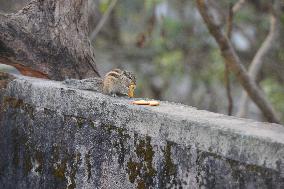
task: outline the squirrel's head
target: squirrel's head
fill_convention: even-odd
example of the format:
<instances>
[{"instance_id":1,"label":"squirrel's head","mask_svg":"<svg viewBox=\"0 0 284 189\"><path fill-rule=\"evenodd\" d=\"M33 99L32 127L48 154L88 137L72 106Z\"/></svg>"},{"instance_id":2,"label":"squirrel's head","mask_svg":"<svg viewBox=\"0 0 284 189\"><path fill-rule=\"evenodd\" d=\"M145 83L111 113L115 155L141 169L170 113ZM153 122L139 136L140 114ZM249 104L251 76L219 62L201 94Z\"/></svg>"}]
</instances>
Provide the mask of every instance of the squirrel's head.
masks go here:
<instances>
[{"instance_id":1,"label":"squirrel's head","mask_svg":"<svg viewBox=\"0 0 284 189\"><path fill-rule=\"evenodd\" d=\"M122 74L124 76L130 81L130 85L136 85L136 76L131 72L127 71L123 71Z\"/></svg>"},{"instance_id":2,"label":"squirrel's head","mask_svg":"<svg viewBox=\"0 0 284 189\"><path fill-rule=\"evenodd\" d=\"M128 96L130 97L134 97L134 91L136 87L136 79L135 75L131 72L127 71L123 71L121 75L121 79L123 80L125 84L128 88Z\"/></svg>"}]
</instances>

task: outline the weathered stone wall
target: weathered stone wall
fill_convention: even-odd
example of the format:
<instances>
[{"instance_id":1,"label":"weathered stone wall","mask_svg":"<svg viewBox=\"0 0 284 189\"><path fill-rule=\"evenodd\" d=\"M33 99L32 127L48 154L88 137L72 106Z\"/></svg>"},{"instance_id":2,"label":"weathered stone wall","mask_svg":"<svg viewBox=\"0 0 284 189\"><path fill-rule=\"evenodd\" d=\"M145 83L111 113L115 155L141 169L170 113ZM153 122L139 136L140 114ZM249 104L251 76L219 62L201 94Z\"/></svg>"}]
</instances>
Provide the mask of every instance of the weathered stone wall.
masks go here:
<instances>
[{"instance_id":1,"label":"weathered stone wall","mask_svg":"<svg viewBox=\"0 0 284 189\"><path fill-rule=\"evenodd\" d=\"M7 89L0 92L1 105L0 146L0 188L10 189L53 188L189 188L267 188L276 189L284 188L284 129L281 125L261 123L198 110L184 105L164 102L158 107L135 106L131 104L131 100L123 98L114 98L99 93L68 88L59 82L27 78L19 78L9 83Z\"/></svg>"}]
</instances>

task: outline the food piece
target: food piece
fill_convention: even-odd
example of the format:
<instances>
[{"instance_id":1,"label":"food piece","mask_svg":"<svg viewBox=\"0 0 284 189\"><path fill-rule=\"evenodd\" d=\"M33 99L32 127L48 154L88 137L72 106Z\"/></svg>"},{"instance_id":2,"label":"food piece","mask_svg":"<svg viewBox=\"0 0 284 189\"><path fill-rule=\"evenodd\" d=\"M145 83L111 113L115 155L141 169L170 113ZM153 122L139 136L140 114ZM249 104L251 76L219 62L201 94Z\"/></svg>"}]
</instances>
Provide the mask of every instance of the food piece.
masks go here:
<instances>
[{"instance_id":1,"label":"food piece","mask_svg":"<svg viewBox=\"0 0 284 189\"><path fill-rule=\"evenodd\" d=\"M136 85L135 84L131 84L129 87L128 92L128 96L132 98L134 97L134 91L136 87Z\"/></svg>"},{"instance_id":2,"label":"food piece","mask_svg":"<svg viewBox=\"0 0 284 189\"><path fill-rule=\"evenodd\" d=\"M150 101L141 100L137 101L133 101L132 104L139 105L144 105L157 106L161 104L157 101Z\"/></svg>"},{"instance_id":3,"label":"food piece","mask_svg":"<svg viewBox=\"0 0 284 189\"><path fill-rule=\"evenodd\" d=\"M132 102L133 104L138 105L148 105L151 103L149 101L141 100Z\"/></svg>"},{"instance_id":4,"label":"food piece","mask_svg":"<svg viewBox=\"0 0 284 189\"><path fill-rule=\"evenodd\" d=\"M149 105L152 106L158 106L160 103L157 101L149 101Z\"/></svg>"}]
</instances>

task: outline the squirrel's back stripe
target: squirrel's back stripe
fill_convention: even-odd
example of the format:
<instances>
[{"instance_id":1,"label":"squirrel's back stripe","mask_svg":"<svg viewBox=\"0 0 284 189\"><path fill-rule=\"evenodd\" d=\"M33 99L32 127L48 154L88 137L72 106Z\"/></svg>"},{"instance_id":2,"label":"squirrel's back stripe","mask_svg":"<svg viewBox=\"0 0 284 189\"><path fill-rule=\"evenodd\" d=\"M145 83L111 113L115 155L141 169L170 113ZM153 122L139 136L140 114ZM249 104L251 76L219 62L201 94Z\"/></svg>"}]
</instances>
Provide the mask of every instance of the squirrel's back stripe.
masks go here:
<instances>
[{"instance_id":1,"label":"squirrel's back stripe","mask_svg":"<svg viewBox=\"0 0 284 189\"><path fill-rule=\"evenodd\" d=\"M118 78L120 74L116 72L112 71L108 72L106 75L106 77L111 76L115 78Z\"/></svg>"},{"instance_id":2,"label":"squirrel's back stripe","mask_svg":"<svg viewBox=\"0 0 284 189\"><path fill-rule=\"evenodd\" d=\"M122 70L115 68L117 69L112 69L111 72L115 72L120 74L121 72L122 74Z\"/></svg>"}]
</instances>

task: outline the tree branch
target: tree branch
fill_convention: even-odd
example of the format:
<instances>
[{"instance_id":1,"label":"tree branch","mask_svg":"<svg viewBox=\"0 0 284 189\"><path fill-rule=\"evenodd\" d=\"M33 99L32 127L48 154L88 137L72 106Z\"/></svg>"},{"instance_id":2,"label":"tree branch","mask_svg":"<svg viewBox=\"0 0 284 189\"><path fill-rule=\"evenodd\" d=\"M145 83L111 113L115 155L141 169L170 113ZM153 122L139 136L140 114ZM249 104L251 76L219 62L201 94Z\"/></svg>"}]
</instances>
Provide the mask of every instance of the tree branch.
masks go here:
<instances>
[{"instance_id":1,"label":"tree branch","mask_svg":"<svg viewBox=\"0 0 284 189\"><path fill-rule=\"evenodd\" d=\"M100 20L93 32L91 33L90 37L91 41L95 39L96 36L100 31L110 15L111 12L115 6L117 2L117 0L112 0L112 1L109 6L107 10L103 16Z\"/></svg>"},{"instance_id":2,"label":"tree branch","mask_svg":"<svg viewBox=\"0 0 284 189\"><path fill-rule=\"evenodd\" d=\"M272 49L273 45L273 43L276 39L276 37L278 33L279 27L278 29L279 19L277 15L276 10L273 10L271 14L270 15L270 29L268 34L261 46L258 50L253 59L250 65L248 73L251 79L256 80L257 76L259 73L264 63L263 59L266 54ZM248 96L245 91L242 94L239 111L238 110L237 116L242 117L246 117L248 112L248 106L249 100Z\"/></svg>"},{"instance_id":3,"label":"tree branch","mask_svg":"<svg viewBox=\"0 0 284 189\"><path fill-rule=\"evenodd\" d=\"M227 97L228 101L228 115L232 115L233 109L234 104L231 92L231 88L230 77L230 72L229 68L227 64L225 64L224 76L226 92ZM229 13L227 19L227 30L226 34L228 39L230 40L231 39L231 35L233 24L233 9L232 3L229 8Z\"/></svg>"},{"instance_id":4,"label":"tree branch","mask_svg":"<svg viewBox=\"0 0 284 189\"><path fill-rule=\"evenodd\" d=\"M227 29L226 34L228 39L231 40L231 35L233 28L233 22L234 16L237 11L241 9L241 8L245 2L245 0L239 0L238 2L233 5L232 3L229 8L229 13L227 19ZM231 91L230 74L229 68L227 64L225 64L225 68L224 75L225 83L226 93L228 100L228 115L232 115L234 104L232 96Z\"/></svg>"},{"instance_id":5,"label":"tree branch","mask_svg":"<svg viewBox=\"0 0 284 189\"><path fill-rule=\"evenodd\" d=\"M231 92L231 88L230 77L229 78L230 74L229 68L227 64L225 64L224 78L225 82L226 93L228 100L228 115L232 115L233 111L233 107L234 105L232 96Z\"/></svg>"},{"instance_id":6,"label":"tree branch","mask_svg":"<svg viewBox=\"0 0 284 189\"><path fill-rule=\"evenodd\" d=\"M236 3L235 4L232 8L232 10L233 14L234 14L240 10L246 1L247 0L240 0Z\"/></svg>"},{"instance_id":7,"label":"tree branch","mask_svg":"<svg viewBox=\"0 0 284 189\"><path fill-rule=\"evenodd\" d=\"M237 55L230 42L226 36L222 32L220 27L212 20L212 16L209 15L209 11L207 6L204 0L196 0L199 11L208 29L211 34L215 39L221 51L221 55L222 55L231 72L233 72L236 76L239 81L253 101L255 102L269 122L280 123L271 105L265 96L263 92L259 89L254 80L251 80L245 69L242 64L240 59Z\"/></svg>"}]
</instances>

